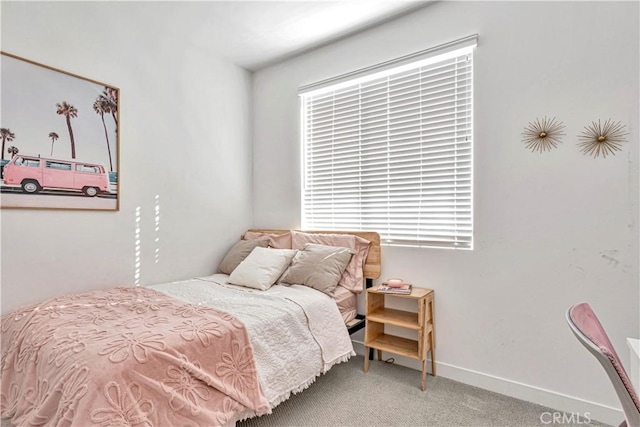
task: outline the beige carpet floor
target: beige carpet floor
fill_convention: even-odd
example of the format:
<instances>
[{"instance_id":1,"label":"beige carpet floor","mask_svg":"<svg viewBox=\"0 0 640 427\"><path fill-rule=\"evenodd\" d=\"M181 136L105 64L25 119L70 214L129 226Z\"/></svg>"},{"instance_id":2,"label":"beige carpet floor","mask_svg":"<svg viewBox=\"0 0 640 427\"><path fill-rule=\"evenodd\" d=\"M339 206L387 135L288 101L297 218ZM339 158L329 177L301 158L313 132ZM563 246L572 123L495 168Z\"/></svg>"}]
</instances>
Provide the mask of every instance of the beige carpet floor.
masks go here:
<instances>
[{"instance_id":1,"label":"beige carpet floor","mask_svg":"<svg viewBox=\"0 0 640 427\"><path fill-rule=\"evenodd\" d=\"M372 361L369 372L365 374L362 369L364 359L358 355L348 362L334 367L303 392L293 396L275 408L272 414L243 421L237 424L238 427L311 426L499 426L509 427L530 426L606 426L595 421L587 424L585 417L572 424L549 424L552 415L542 415L559 411L443 378L427 376L427 391L420 392L420 372L394 364Z\"/></svg>"}]
</instances>

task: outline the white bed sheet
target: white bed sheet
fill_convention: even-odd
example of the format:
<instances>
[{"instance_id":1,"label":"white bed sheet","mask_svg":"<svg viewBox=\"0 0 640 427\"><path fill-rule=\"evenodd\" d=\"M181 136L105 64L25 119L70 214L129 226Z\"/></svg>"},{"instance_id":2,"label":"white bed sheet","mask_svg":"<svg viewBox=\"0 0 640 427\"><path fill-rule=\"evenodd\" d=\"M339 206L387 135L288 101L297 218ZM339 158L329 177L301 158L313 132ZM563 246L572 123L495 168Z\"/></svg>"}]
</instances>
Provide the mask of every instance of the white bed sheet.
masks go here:
<instances>
[{"instance_id":1,"label":"white bed sheet","mask_svg":"<svg viewBox=\"0 0 640 427\"><path fill-rule=\"evenodd\" d=\"M313 289L302 286L273 286L267 292L233 285L227 283L228 275L218 274L189 280L147 286L191 304L204 304L229 313L239 319L246 326L253 349L256 365L264 394L272 408L296 393L306 388L320 375L336 364L347 360L355 354L344 322L333 299ZM243 418L252 415L246 413Z\"/></svg>"}]
</instances>

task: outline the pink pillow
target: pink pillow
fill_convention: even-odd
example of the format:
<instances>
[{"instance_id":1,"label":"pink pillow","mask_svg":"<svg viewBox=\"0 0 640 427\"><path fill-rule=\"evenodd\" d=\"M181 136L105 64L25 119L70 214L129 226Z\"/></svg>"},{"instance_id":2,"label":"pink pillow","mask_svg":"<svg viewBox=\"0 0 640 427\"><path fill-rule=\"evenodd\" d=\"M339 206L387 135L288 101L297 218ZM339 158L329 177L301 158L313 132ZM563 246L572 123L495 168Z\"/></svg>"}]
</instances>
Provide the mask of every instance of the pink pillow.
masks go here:
<instances>
[{"instance_id":1,"label":"pink pillow","mask_svg":"<svg viewBox=\"0 0 640 427\"><path fill-rule=\"evenodd\" d=\"M303 250L305 243L312 243L330 246L345 247L351 249L355 252L342 275L338 285L343 287L355 293L359 293L363 291L364 287L363 283L364 279L363 269L368 254L370 242L367 240L358 236L343 234L324 234L306 233L295 231L291 231L292 245L292 249L296 249Z\"/></svg>"},{"instance_id":2,"label":"pink pillow","mask_svg":"<svg viewBox=\"0 0 640 427\"><path fill-rule=\"evenodd\" d=\"M292 237L291 232L280 234L274 234L268 233L247 231L242 238L245 240L251 240L269 238L269 246L275 249L292 249Z\"/></svg>"}]
</instances>

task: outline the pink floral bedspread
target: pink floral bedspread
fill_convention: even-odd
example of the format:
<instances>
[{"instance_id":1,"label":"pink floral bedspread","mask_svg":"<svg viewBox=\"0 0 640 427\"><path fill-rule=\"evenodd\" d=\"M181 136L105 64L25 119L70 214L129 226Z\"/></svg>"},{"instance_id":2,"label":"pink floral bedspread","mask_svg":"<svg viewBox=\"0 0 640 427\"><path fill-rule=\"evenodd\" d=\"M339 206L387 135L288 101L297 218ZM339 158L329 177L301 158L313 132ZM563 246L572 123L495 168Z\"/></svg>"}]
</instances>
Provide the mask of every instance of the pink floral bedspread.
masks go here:
<instances>
[{"instance_id":1,"label":"pink floral bedspread","mask_svg":"<svg viewBox=\"0 0 640 427\"><path fill-rule=\"evenodd\" d=\"M1 415L18 425L137 426L215 426L233 423L239 414L249 410L261 415L270 411L258 379L251 347L245 327L231 315L208 307L188 304L148 288L131 287L89 292L77 295L61 297L14 311L2 318L1 393Z\"/></svg>"}]
</instances>

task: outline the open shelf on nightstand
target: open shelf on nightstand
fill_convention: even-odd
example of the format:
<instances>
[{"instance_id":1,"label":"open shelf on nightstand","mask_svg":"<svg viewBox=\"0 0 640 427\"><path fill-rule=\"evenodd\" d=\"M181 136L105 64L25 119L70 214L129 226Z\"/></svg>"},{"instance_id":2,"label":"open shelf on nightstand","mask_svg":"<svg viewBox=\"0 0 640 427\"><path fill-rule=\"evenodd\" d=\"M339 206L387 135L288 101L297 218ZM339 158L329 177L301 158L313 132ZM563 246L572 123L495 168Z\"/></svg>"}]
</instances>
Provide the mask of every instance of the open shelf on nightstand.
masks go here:
<instances>
[{"instance_id":1,"label":"open shelf on nightstand","mask_svg":"<svg viewBox=\"0 0 640 427\"><path fill-rule=\"evenodd\" d=\"M368 314L368 320L393 325L415 330L419 330L420 326L418 320L418 314L389 308L380 308Z\"/></svg>"},{"instance_id":2,"label":"open shelf on nightstand","mask_svg":"<svg viewBox=\"0 0 640 427\"><path fill-rule=\"evenodd\" d=\"M418 349L419 345L418 341L392 335L382 334L372 340L365 343L366 347L371 347L380 350L395 353L404 356L416 359L420 359L420 357Z\"/></svg>"}]
</instances>

